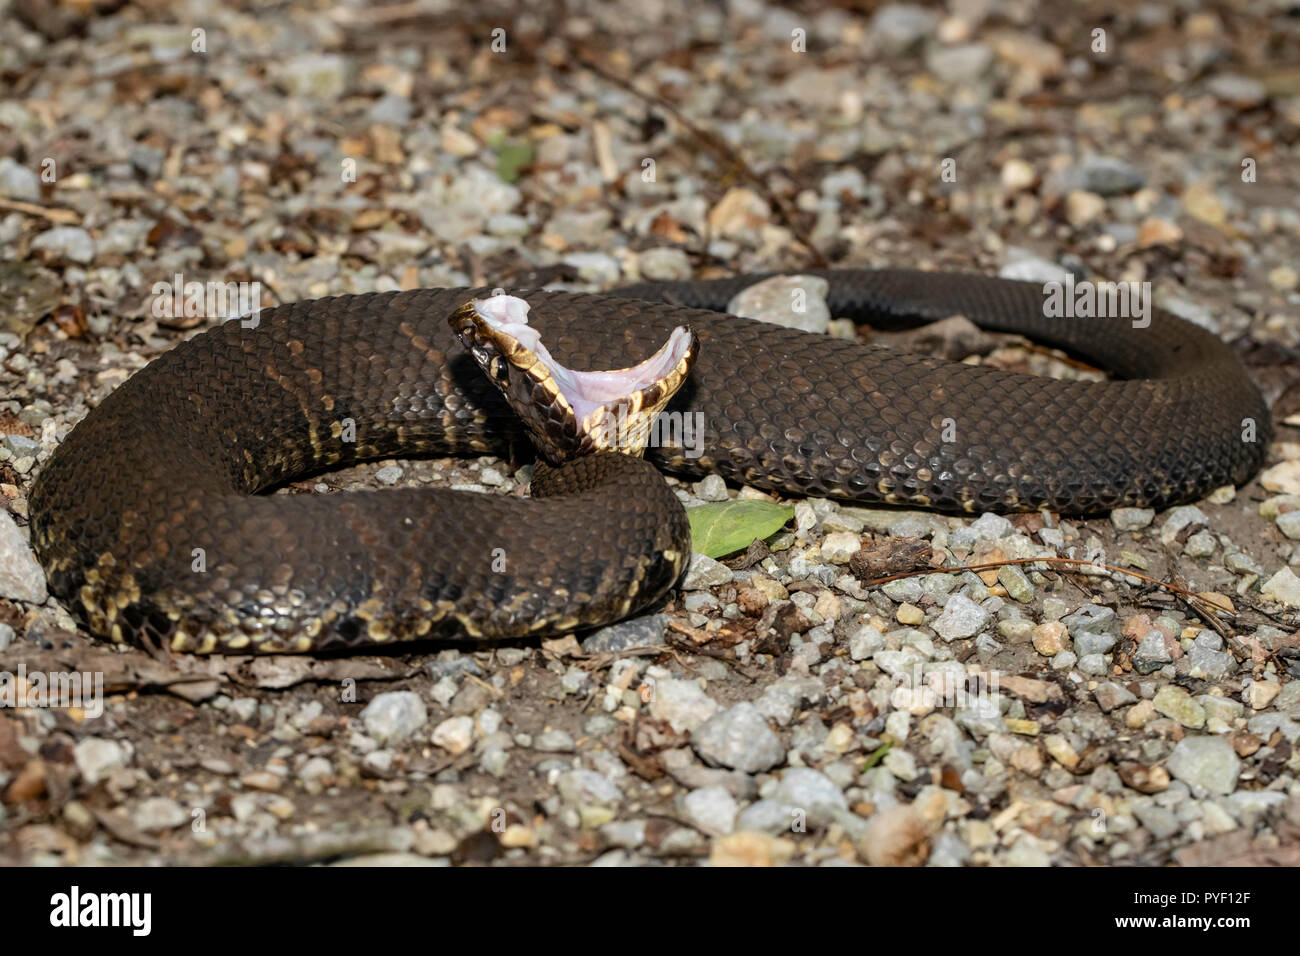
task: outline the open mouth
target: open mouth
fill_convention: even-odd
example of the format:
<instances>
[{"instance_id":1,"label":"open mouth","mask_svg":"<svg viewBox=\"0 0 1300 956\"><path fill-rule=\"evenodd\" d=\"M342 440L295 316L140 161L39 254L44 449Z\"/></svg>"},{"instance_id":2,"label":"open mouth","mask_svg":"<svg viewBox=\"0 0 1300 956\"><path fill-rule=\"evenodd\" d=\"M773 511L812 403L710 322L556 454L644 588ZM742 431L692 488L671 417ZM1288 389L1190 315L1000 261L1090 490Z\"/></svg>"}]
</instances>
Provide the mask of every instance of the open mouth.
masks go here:
<instances>
[{"instance_id":1,"label":"open mouth","mask_svg":"<svg viewBox=\"0 0 1300 956\"><path fill-rule=\"evenodd\" d=\"M608 371L579 371L568 368L555 359L542 341L539 330L528 324L529 304L521 298L503 294L471 302L474 312L492 333L491 337L501 354L516 367L538 380L549 379L578 422L585 423L599 410L665 383L680 384L674 380L685 375L684 364L690 356L694 338L686 327L678 326L671 333L668 340L653 356L634 366Z\"/></svg>"}]
</instances>

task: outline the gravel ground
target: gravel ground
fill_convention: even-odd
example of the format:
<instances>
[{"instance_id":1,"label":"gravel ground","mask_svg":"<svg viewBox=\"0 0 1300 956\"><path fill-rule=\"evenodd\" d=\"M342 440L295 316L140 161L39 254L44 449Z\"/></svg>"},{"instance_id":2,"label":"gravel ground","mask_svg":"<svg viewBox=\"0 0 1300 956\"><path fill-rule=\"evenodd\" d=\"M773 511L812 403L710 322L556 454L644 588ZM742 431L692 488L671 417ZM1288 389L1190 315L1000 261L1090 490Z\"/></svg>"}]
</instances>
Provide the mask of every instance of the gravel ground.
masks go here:
<instances>
[{"instance_id":1,"label":"gravel ground","mask_svg":"<svg viewBox=\"0 0 1300 956\"><path fill-rule=\"evenodd\" d=\"M0 0L0 303L0 680L70 669L104 674L105 708L0 710L0 861L57 864L307 861L1010 865L1300 863L1300 578L1300 443L1294 430L1300 225L1300 19L1289 3L1078 4L957 0L945 5L576 2L517 11L503 4L101 4ZM700 559L661 612L579 639L481 649L468 645L386 657L159 660L93 643L50 598L25 542L30 480L73 423L134 370L216 319L155 314L153 284L186 279L261 282L266 302L423 286L538 281L588 291L627 281L794 268L817 263L971 269L1041 279L1062 273L1150 282L1158 303L1234 342L1273 404L1280 432L1262 477L1188 507L1081 521L1040 516L964 518L800 500L790 525L741 562ZM528 479L497 460L380 463L304 482L286 492L433 482L520 494ZM1131 576L1045 566L931 573L868 587L873 572L901 554L934 569L1026 557L1085 556L1231 602L1235 616L1205 612ZM1090 374L1041 351L979 337L974 361L1059 375ZM710 480L677 486L688 504L765 495ZM951 349L973 339L959 327L928 337Z\"/></svg>"}]
</instances>

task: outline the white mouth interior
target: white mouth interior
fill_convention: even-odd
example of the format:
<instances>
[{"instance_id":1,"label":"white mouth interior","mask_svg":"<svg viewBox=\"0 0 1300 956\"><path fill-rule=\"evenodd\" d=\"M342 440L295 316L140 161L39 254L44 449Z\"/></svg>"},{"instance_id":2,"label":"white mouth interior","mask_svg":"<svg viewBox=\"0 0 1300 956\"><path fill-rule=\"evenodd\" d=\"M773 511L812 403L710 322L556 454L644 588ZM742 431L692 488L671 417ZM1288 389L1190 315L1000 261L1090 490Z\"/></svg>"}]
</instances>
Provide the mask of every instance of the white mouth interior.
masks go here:
<instances>
[{"instance_id":1,"label":"white mouth interior","mask_svg":"<svg viewBox=\"0 0 1300 956\"><path fill-rule=\"evenodd\" d=\"M671 372L686 354L691 346L691 336L684 326L676 327L665 344L652 357L630 368L608 371L578 371L567 368L556 361L541 340L540 332L528 324L529 304L521 298L502 294L474 301L475 312L491 327L513 338L534 353L551 372L562 394L580 422L597 407L636 393L651 385Z\"/></svg>"}]
</instances>

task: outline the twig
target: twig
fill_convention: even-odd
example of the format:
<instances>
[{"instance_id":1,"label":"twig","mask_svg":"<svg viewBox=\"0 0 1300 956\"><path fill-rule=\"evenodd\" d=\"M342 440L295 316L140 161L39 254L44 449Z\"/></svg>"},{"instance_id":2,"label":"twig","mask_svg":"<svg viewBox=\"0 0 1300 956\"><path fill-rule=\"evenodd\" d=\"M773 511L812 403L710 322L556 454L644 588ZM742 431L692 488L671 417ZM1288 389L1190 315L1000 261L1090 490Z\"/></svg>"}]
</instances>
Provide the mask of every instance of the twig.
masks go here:
<instances>
[{"instance_id":1,"label":"twig","mask_svg":"<svg viewBox=\"0 0 1300 956\"><path fill-rule=\"evenodd\" d=\"M45 218L53 222L65 224L72 224L80 221L79 215L71 210L55 207L46 207L7 198L0 198L0 208Z\"/></svg>"},{"instance_id":2,"label":"twig","mask_svg":"<svg viewBox=\"0 0 1300 956\"><path fill-rule=\"evenodd\" d=\"M954 567L925 568L873 579L863 582L866 586L875 587L891 581L925 574L991 570L1005 566L1042 563L1077 565L1106 570L1139 579L1156 588L1168 590L1184 595L1190 599L1202 601L1212 609L1234 616L1235 611L1209 601L1181 586L1154 578L1131 569L1080 559L1057 557L1036 557L1034 558L1009 559L979 564Z\"/></svg>"}]
</instances>

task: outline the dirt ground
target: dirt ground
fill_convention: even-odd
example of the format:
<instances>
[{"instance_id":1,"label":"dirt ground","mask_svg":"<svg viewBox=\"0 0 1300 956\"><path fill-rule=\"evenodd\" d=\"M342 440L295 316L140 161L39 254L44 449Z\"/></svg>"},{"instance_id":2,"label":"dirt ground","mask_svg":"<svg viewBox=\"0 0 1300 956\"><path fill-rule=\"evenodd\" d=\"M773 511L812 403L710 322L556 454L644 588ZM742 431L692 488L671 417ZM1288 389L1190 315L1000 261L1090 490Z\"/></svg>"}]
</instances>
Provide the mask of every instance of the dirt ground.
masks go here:
<instances>
[{"instance_id":1,"label":"dirt ground","mask_svg":"<svg viewBox=\"0 0 1300 956\"><path fill-rule=\"evenodd\" d=\"M1281 3L1089 4L961 0L935 5L644 2L444 5L101 4L0 0L0 366L0 505L15 532L0 593L0 666L5 674L102 673L103 716L78 708L0 708L0 861L67 865L287 863L1121 865L1300 864L1300 640L1287 566L1299 560L1300 465L1297 259L1300 255L1300 19ZM657 613L604 633L500 646L416 646L397 654L266 658L159 657L94 641L56 601L22 583L30 484L66 432L130 373L220 318L156 316L150 289L173 278L259 282L273 302L409 287L543 282L588 292L631 281L806 268L823 264L957 269L1038 279L1057 271L1151 283L1158 304L1213 330L1241 356L1273 409L1276 431L1263 476L1183 509L1083 520L1037 515L978 519L810 501L750 559L700 563ZM282 495L432 483L523 495L528 474L491 459L384 462L300 481ZM878 586L853 563L911 546L936 568L1027 556L1088 557L1163 582L1044 563L1027 571L941 572ZM973 361L1042 374L1097 376L1021 342L977 338ZM672 479L689 506L760 493ZM937 348L969 346L970 331L949 325ZM1193 596L1214 592L1235 610L1218 614Z\"/></svg>"}]
</instances>

